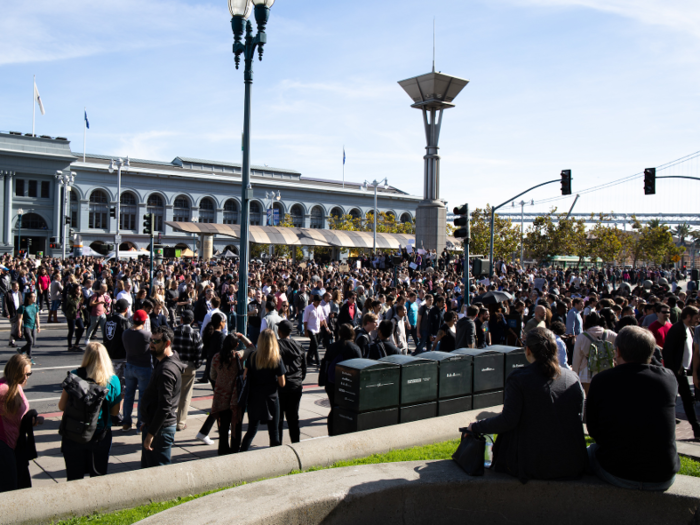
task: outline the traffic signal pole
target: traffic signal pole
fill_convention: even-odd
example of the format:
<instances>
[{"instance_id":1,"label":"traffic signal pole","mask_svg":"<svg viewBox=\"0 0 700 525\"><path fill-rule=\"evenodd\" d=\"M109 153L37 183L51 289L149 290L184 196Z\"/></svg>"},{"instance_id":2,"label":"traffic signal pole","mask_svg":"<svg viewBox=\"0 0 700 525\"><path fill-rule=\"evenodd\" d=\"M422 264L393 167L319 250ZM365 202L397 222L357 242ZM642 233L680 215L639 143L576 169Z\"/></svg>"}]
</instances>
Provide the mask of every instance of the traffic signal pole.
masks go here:
<instances>
[{"instance_id":1,"label":"traffic signal pole","mask_svg":"<svg viewBox=\"0 0 700 525\"><path fill-rule=\"evenodd\" d=\"M489 263L489 280L493 274L494 235L495 212L502 207L525 194L533 190L543 186L561 181L561 179L556 179L554 180L548 181L534 186L526 190L496 206L491 209L490 228L490 240Z\"/></svg>"}]
</instances>

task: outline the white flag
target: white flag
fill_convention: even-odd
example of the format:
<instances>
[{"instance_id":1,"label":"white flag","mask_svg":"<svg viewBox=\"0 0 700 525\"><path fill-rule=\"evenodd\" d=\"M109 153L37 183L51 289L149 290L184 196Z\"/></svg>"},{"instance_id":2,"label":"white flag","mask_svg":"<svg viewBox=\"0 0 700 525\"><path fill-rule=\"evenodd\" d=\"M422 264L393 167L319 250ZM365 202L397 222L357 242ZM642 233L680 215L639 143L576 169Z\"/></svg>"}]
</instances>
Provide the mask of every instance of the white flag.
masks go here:
<instances>
[{"instance_id":1,"label":"white flag","mask_svg":"<svg viewBox=\"0 0 700 525\"><path fill-rule=\"evenodd\" d=\"M45 111L44 106L37 87L35 81L34 83L34 96L35 100L38 104L42 115L45 115Z\"/></svg>"}]
</instances>

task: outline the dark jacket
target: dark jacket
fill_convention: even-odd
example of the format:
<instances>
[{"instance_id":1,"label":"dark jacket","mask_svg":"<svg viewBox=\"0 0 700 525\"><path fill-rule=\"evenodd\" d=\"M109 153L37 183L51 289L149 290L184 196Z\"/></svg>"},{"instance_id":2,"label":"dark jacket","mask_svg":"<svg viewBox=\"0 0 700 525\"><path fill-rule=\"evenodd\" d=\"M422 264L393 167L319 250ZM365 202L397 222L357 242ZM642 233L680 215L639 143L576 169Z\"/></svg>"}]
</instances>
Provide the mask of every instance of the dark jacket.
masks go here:
<instances>
[{"instance_id":1,"label":"dark jacket","mask_svg":"<svg viewBox=\"0 0 700 525\"><path fill-rule=\"evenodd\" d=\"M669 329L664 342L663 352L664 366L677 375L681 374L682 362L687 336L687 330L683 321L678 321Z\"/></svg>"},{"instance_id":2,"label":"dark jacket","mask_svg":"<svg viewBox=\"0 0 700 525\"><path fill-rule=\"evenodd\" d=\"M9 318L14 317L17 313L12 296L12 289L6 293L5 298L5 302L6 312ZM19 293L20 303L21 307L24 303L24 295L20 289Z\"/></svg>"},{"instance_id":3,"label":"dark jacket","mask_svg":"<svg viewBox=\"0 0 700 525\"><path fill-rule=\"evenodd\" d=\"M181 376L186 367L181 363L177 354L173 353L171 357L166 357L161 361L157 361L151 375L149 383L144 394L142 403L143 419L149 434L156 435L162 427L175 426L177 421L176 413L180 395L182 381Z\"/></svg>"},{"instance_id":4,"label":"dark jacket","mask_svg":"<svg viewBox=\"0 0 700 525\"><path fill-rule=\"evenodd\" d=\"M281 392L301 389L307 373L307 368L304 349L299 342L290 338L278 340L280 353L286 369L286 383Z\"/></svg>"},{"instance_id":5,"label":"dark jacket","mask_svg":"<svg viewBox=\"0 0 700 525\"><path fill-rule=\"evenodd\" d=\"M343 324L349 324L354 327L361 323L362 314L359 305L355 302L355 307L354 318L351 318L349 311L349 306L347 302L341 306L338 316L337 325L339 326Z\"/></svg>"},{"instance_id":6,"label":"dark jacket","mask_svg":"<svg viewBox=\"0 0 700 525\"><path fill-rule=\"evenodd\" d=\"M335 370L330 368L335 361L336 364L349 359L362 358L363 356L361 349L358 345L350 341L339 340L330 345L329 349L325 353L321 363L320 370L328 369L327 370L328 383L335 383Z\"/></svg>"},{"instance_id":7,"label":"dark jacket","mask_svg":"<svg viewBox=\"0 0 700 525\"><path fill-rule=\"evenodd\" d=\"M401 353L399 349L392 343L390 339L382 340L378 338L375 342L370 345L367 358L377 360L390 355L397 355Z\"/></svg>"},{"instance_id":8,"label":"dark jacket","mask_svg":"<svg viewBox=\"0 0 700 525\"><path fill-rule=\"evenodd\" d=\"M511 373L506 382L504 406L501 415L475 423L472 428L476 432L482 434L498 434L494 449L494 467L496 471L508 473L524 483L530 479L568 479L580 477L587 467L588 459L583 430L582 417L584 393L576 373L562 368L560 377L550 381L543 372L540 365L536 362Z\"/></svg>"},{"instance_id":9,"label":"dark jacket","mask_svg":"<svg viewBox=\"0 0 700 525\"><path fill-rule=\"evenodd\" d=\"M205 296L202 296L195 302L194 307L194 318L197 323L201 326L202 323L208 312L208 309Z\"/></svg>"},{"instance_id":10,"label":"dark jacket","mask_svg":"<svg viewBox=\"0 0 700 525\"><path fill-rule=\"evenodd\" d=\"M456 349L467 348L475 348L476 344L476 327L474 321L467 317L458 320L456 327Z\"/></svg>"},{"instance_id":11,"label":"dark jacket","mask_svg":"<svg viewBox=\"0 0 700 525\"><path fill-rule=\"evenodd\" d=\"M363 327L357 331L355 339L355 344L359 347L362 354L362 357L367 358L369 351L369 347L372 342L372 337Z\"/></svg>"},{"instance_id":12,"label":"dark jacket","mask_svg":"<svg viewBox=\"0 0 700 525\"><path fill-rule=\"evenodd\" d=\"M675 412L678 383L672 372L662 367L644 364L630 363L620 365L595 375L591 382L586 404L587 429L598 445L596 459L605 471L617 477L628 480L651 483L668 481L680 468L676 447L676 429Z\"/></svg>"},{"instance_id":13,"label":"dark jacket","mask_svg":"<svg viewBox=\"0 0 700 525\"><path fill-rule=\"evenodd\" d=\"M436 336L440 328L444 323L444 309L434 305L428 313L428 329L429 335Z\"/></svg>"},{"instance_id":14,"label":"dark jacket","mask_svg":"<svg viewBox=\"0 0 700 525\"><path fill-rule=\"evenodd\" d=\"M103 339L103 343L107 350L111 359L122 359L126 358L126 353L122 338L123 333L131 327L131 322L120 314L114 313L107 318L104 329Z\"/></svg>"}]
</instances>

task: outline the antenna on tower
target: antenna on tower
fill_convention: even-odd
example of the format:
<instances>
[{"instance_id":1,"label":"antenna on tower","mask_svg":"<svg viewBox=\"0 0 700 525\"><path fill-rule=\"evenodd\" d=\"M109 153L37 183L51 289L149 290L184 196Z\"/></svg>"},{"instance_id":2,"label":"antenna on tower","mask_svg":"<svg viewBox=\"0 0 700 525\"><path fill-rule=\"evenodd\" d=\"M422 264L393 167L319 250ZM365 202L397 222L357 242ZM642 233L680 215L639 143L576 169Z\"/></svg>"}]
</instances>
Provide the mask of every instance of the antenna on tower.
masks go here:
<instances>
[{"instance_id":1,"label":"antenna on tower","mask_svg":"<svg viewBox=\"0 0 700 525\"><path fill-rule=\"evenodd\" d=\"M433 25L433 58L432 71L434 74L435 70L435 44L436 40L435 35L435 18L434 16Z\"/></svg>"}]
</instances>

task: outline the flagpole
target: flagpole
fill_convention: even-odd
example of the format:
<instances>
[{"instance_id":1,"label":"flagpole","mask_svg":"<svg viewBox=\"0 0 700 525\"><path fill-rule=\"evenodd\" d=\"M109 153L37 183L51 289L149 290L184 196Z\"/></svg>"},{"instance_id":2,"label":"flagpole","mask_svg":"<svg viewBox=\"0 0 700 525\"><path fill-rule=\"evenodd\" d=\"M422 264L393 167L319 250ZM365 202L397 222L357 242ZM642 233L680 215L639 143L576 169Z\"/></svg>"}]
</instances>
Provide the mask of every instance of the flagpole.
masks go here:
<instances>
[{"instance_id":1,"label":"flagpole","mask_svg":"<svg viewBox=\"0 0 700 525\"><path fill-rule=\"evenodd\" d=\"M34 74L33 83L33 109L32 130L32 135L34 138L35 134L35 120L36 98L36 91L35 76Z\"/></svg>"},{"instance_id":2,"label":"flagpole","mask_svg":"<svg viewBox=\"0 0 700 525\"><path fill-rule=\"evenodd\" d=\"M345 170L345 154L344 145L343 148L343 188L344 190L345 182L345 174L344 176Z\"/></svg>"},{"instance_id":3,"label":"flagpole","mask_svg":"<svg viewBox=\"0 0 700 525\"><path fill-rule=\"evenodd\" d=\"M86 131L87 127L86 114L86 107L84 107L84 134L83 155L83 161L85 164L86 156Z\"/></svg>"}]
</instances>

